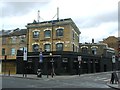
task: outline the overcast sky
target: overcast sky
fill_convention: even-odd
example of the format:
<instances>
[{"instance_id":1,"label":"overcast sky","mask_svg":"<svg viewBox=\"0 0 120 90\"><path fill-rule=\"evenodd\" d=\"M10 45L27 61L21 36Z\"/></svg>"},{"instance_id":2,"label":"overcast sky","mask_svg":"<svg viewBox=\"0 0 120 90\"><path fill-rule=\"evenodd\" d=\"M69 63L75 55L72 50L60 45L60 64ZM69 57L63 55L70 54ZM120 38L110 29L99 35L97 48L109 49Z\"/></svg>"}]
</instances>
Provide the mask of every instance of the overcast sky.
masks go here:
<instances>
[{"instance_id":1,"label":"overcast sky","mask_svg":"<svg viewBox=\"0 0 120 90\"><path fill-rule=\"evenodd\" d=\"M55 15L57 12L57 7L59 7L59 18L62 19L68 18L72 18L73 20L76 24L81 32L80 39L80 41L81 43L86 42L91 42L91 39L94 38L95 40L95 42L101 41L103 38L107 38L109 36L118 36L118 4L119 0L20 0L18 3L18 0L0 0L0 12L1 10L0 19L0 30L3 29L7 30L19 28L22 29L27 27L24 26L28 24L26 23L30 23L33 22L34 19L37 20L37 11L40 10L40 21L45 21L52 20L52 19ZM53 18L56 19L57 17Z\"/></svg>"}]
</instances>

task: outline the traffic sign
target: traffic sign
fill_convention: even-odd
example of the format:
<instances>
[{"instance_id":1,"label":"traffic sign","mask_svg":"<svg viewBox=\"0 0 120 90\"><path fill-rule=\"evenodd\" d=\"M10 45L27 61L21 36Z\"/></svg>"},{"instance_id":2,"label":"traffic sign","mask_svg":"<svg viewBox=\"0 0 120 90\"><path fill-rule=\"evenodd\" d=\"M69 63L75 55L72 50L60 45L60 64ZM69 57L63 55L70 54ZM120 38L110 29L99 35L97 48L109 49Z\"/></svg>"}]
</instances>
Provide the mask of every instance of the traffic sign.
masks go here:
<instances>
[{"instance_id":1,"label":"traffic sign","mask_svg":"<svg viewBox=\"0 0 120 90\"><path fill-rule=\"evenodd\" d=\"M115 55L113 55L112 58L112 63L115 63Z\"/></svg>"},{"instance_id":2,"label":"traffic sign","mask_svg":"<svg viewBox=\"0 0 120 90\"><path fill-rule=\"evenodd\" d=\"M80 55L79 57L78 55L78 61L81 61L82 60Z\"/></svg>"},{"instance_id":3,"label":"traffic sign","mask_svg":"<svg viewBox=\"0 0 120 90\"><path fill-rule=\"evenodd\" d=\"M39 62L43 63L41 62L43 62L43 57L42 52L40 52L39 57Z\"/></svg>"},{"instance_id":4,"label":"traffic sign","mask_svg":"<svg viewBox=\"0 0 120 90\"><path fill-rule=\"evenodd\" d=\"M26 61L27 61L27 49L28 48L24 47L24 51L23 60Z\"/></svg>"}]
</instances>

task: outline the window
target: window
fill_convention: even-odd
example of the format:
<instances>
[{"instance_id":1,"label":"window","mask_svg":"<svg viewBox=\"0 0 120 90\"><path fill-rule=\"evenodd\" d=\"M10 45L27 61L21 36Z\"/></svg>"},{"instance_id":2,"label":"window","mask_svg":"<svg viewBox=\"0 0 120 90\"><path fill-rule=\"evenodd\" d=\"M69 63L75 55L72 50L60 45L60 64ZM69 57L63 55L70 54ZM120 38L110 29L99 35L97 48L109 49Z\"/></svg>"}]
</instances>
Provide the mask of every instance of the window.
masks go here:
<instances>
[{"instance_id":1,"label":"window","mask_svg":"<svg viewBox=\"0 0 120 90\"><path fill-rule=\"evenodd\" d=\"M39 45L38 44L34 44L33 47L33 52L38 52L39 50Z\"/></svg>"},{"instance_id":2,"label":"window","mask_svg":"<svg viewBox=\"0 0 120 90\"><path fill-rule=\"evenodd\" d=\"M92 48L92 54L95 55L96 55L97 51L96 53L96 48Z\"/></svg>"},{"instance_id":3,"label":"window","mask_svg":"<svg viewBox=\"0 0 120 90\"><path fill-rule=\"evenodd\" d=\"M75 50L75 45L73 43L73 53Z\"/></svg>"},{"instance_id":4,"label":"window","mask_svg":"<svg viewBox=\"0 0 120 90\"><path fill-rule=\"evenodd\" d=\"M33 38L39 38L39 31L34 31L33 34Z\"/></svg>"},{"instance_id":5,"label":"window","mask_svg":"<svg viewBox=\"0 0 120 90\"><path fill-rule=\"evenodd\" d=\"M72 32L73 40L75 39L75 35L73 30Z\"/></svg>"},{"instance_id":6,"label":"window","mask_svg":"<svg viewBox=\"0 0 120 90\"><path fill-rule=\"evenodd\" d=\"M11 55L15 55L15 48L12 48L11 51Z\"/></svg>"},{"instance_id":7,"label":"window","mask_svg":"<svg viewBox=\"0 0 120 90\"><path fill-rule=\"evenodd\" d=\"M2 55L5 55L5 48L2 48Z\"/></svg>"},{"instance_id":8,"label":"window","mask_svg":"<svg viewBox=\"0 0 120 90\"><path fill-rule=\"evenodd\" d=\"M63 51L63 43L59 43L57 44L56 45L56 51Z\"/></svg>"},{"instance_id":9,"label":"window","mask_svg":"<svg viewBox=\"0 0 120 90\"><path fill-rule=\"evenodd\" d=\"M51 31L50 30L46 30L44 33L45 38L49 38L51 35Z\"/></svg>"},{"instance_id":10,"label":"window","mask_svg":"<svg viewBox=\"0 0 120 90\"><path fill-rule=\"evenodd\" d=\"M11 41L12 43L16 43L17 39L17 37L15 36L13 37L11 37Z\"/></svg>"},{"instance_id":11,"label":"window","mask_svg":"<svg viewBox=\"0 0 120 90\"><path fill-rule=\"evenodd\" d=\"M85 46L83 49L82 47L82 54L88 54L88 50Z\"/></svg>"},{"instance_id":12,"label":"window","mask_svg":"<svg viewBox=\"0 0 120 90\"><path fill-rule=\"evenodd\" d=\"M23 36L20 36L20 40L21 44L23 42L25 42L25 35L21 35Z\"/></svg>"},{"instance_id":13,"label":"window","mask_svg":"<svg viewBox=\"0 0 120 90\"><path fill-rule=\"evenodd\" d=\"M6 44L6 38L4 37L2 37L2 44Z\"/></svg>"},{"instance_id":14,"label":"window","mask_svg":"<svg viewBox=\"0 0 120 90\"><path fill-rule=\"evenodd\" d=\"M50 51L51 49L51 45L49 44L45 44L44 47L45 52L46 51Z\"/></svg>"},{"instance_id":15,"label":"window","mask_svg":"<svg viewBox=\"0 0 120 90\"><path fill-rule=\"evenodd\" d=\"M65 29L62 28L60 28L56 30L56 35L57 37L62 36L63 36L63 30Z\"/></svg>"},{"instance_id":16,"label":"window","mask_svg":"<svg viewBox=\"0 0 120 90\"><path fill-rule=\"evenodd\" d=\"M24 47L20 47L19 51L20 50L22 50L23 52Z\"/></svg>"}]
</instances>

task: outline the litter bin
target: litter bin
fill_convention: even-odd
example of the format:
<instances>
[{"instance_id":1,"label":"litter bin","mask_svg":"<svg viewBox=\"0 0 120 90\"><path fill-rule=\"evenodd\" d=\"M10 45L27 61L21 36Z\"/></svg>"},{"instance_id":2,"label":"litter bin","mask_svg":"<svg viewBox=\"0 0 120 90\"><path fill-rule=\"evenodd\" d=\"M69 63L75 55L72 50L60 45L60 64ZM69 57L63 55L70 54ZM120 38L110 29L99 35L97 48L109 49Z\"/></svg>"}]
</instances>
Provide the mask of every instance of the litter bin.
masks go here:
<instances>
[{"instance_id":1,"label":"litter bin","mask_svg":"<svg viewBox=\"0 0 120 90\"><path fill-rule=\"evenodd\" d=\"M41 69L38 69L37 72L37 77L40 77L41 79L42 75Z\"/></svg>"}]
</instances>

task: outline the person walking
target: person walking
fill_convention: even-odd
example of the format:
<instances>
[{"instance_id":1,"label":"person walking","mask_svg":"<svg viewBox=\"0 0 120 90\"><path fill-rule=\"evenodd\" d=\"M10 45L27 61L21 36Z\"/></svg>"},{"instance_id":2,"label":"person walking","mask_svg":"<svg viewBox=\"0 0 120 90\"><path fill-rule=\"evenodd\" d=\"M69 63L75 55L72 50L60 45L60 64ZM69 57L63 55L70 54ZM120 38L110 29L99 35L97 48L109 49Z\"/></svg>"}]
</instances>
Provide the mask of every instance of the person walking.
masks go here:
<instances>
[{"instance_id":1,"label":"person walking","mask_svg":"<svg viewBox=\"0 0 120 90\"><path fill-rule=\"evenodd\" d=\"M112 72L111 77L110 83L113 84L114 84L115 77L114 76L114 72L113 74Z\"/></svg>"}]
</instances>

